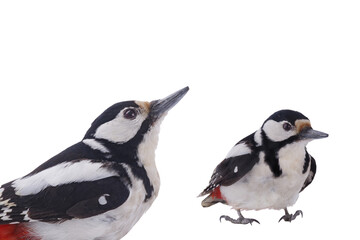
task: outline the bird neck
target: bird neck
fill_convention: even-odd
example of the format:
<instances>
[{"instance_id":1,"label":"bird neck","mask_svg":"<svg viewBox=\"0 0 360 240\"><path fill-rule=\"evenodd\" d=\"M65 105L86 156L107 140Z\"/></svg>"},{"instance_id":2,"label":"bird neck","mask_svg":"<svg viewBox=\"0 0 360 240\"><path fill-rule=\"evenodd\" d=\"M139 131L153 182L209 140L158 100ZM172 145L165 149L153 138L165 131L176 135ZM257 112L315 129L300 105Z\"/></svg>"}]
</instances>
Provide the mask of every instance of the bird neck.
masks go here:
<instances>
[{"instance_id":1,"label":"bird neck","mask_svg":"<svg viewBox=\"0 0 360 240\"><path fill-rule=\"evenodd\" d=\"M145 135L143 140L138 147L137 155L139 159L139 162L142 164L146 171L148 175L149 179L152 184L154 188L154 195L157 196L158 194L160 183L160 179L159 174L156 167L155 158L155 151L157 147L158 143L159 136L160 124L159 123L155 125L145 134Z\"/></svg>"}]
</instances>

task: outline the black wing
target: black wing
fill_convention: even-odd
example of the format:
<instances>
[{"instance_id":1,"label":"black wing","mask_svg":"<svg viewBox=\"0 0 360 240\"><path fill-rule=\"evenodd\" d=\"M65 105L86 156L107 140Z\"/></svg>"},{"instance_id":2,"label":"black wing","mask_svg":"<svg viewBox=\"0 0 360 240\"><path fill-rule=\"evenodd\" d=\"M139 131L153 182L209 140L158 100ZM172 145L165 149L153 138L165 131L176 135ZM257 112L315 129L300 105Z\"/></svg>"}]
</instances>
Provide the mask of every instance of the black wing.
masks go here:
<instances>
[{"instance_id":1,"label":"black wing","mask_svg":"<svg viewBox=\"0 0 360 240\"><path fill-rule=\"evenodd\" d=\"M62 221L74 218L85 218L97 215L116 208L122 205L127 199L129 195L129 191L128 186L124 180L116 176L114 176L94 181L72 183L56 186L49 186L38 193L33 195L21 196L16 195L14 189L11 185L11 182L2 186L0 194L1 199L0 206L0 224L4 224L16 222L40 221L49 222L55 222Z\"/></svg>"},{"instance_id":2,"label":"black wing","mask_svg":"<svg viewBox=\"0 0 360 240\"><path fill-rule=\"evenodd\" d=\"M310 158L311 158L310 165L310 169L308 177L307 177L301 190L300 191L300 192L304 190L307 186L311 184L315 176L316 172L316 163L314 158L309 154Z\"/></svg>"},{"instance_id":3,"label":"black wing","mask_svg":"<svg viewBox=\"0 0 360 240\"><path fill-rule=\"evenodd\" d=\"M125 202L129 195L129 187L131 184L129 177L125 169L119 164L113 163L111 167L117 174L101 177L93 181L88 180L68 182L54 186L49 185L40 191L26 195L17 195L13 185L14 181L6 184L0 187L0 224L16 222L40 221L51 222L62 221L74 218L84 218L100 214L118 207ZM23 178L33 176L45 170L60 164L81 162L83 160L89 162L89 164L102 161L90 159L106 159L105 153L93 149L81 141L60 153L47 161ZM31 184L24 187L32 189ZM66 171L70 167L65 167L62 171ZM91 175L91 172L87 172L86 175ZM104 169L107 165L104 163ZM84 171L87 171L86 166Z\"/></svg>"},{"instance_id":4,"label":"black wing","mask_svg":"<svg viewBox=\"0 0 360 240\"><path fill-rule=\"evenodd\" d=\"M233 148L238 147L242 144L243 153L238 152L238 156L229 157L223 160L215 169L213 173L208 186L199 196L202 196L211 193L214 189L220 185L228 186L234 183L240 179L250 171L253 167L259 160L258 151L256 150L256 146L253 133L236 144Z\"/></svg>"},{"instance_id":5,"label":"black wing","mask_svg":"<svg viewBox=\"0 0 360 240\"><path fill-rule=\"evenodd\" d=\"M228 158L224 160L218 165L214 171L208 186L200 195L201 196L205 195L212 192L218 185L228 186L234 183L240 179L249 172L258 161L259 160L258 156L255 156L251 154L248 154L239 156Z\"/></svg>"},{"instance_id":6,"label":"black wing","mask_svg":"<svg viewBox=\"0 0 360 240\"><path fill-rule=\"evenodd\" d=\"M216 171L214 182L216 184L220 184L226 186L228 186L234 183L240 179L249 172L258 161L258 158L250 154L246 154L246 155L239 156L225 159L222 163L218 165L215 171Z\"/></svg>"},{"instance_id":7,"label":"black wing","mask_svg":"<svg viewBox=\"0 0 360 240\"><path fill-rule=\"evenodd\" d=\"M91 147L87 145L82 142L77 142L79 143L74 144L48 160L39 166L34 170L27 175L32 175L37 173L61 163L66 162L83 159L106 159L108 158L107 154L100 152L102 151L92 149Z\"/></svg>"}]
</instances>

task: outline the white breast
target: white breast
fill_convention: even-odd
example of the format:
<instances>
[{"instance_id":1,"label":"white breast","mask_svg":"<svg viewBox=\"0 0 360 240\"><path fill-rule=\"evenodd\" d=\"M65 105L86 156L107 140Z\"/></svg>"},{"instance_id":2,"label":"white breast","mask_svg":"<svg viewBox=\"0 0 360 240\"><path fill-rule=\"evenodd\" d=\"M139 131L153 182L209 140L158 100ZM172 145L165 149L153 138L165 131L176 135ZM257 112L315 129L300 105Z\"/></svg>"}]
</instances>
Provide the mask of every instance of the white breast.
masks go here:
<instances>
[{"instance_id":1,"label":"white breast","mask_svg":"<svg viewBox=\"0 0 360 240\"><path fill-rule=\"evenodd\" d=\"M290 144L279 151L279 164L283 174L279 177L275 178L269 167L264 161L264 153L260 153L260 159L259 163L255 165L251 171L241 179L230 186L222 186L221 189L222 194L228 203L230 205L237 209L252 210L258 210L267 208L274 209L281 209L293 205L297 200L299 193L308 174L310 167L310 165L305 174L302 173L304 164L305 154L305 149L304 145L299 146L299 144Z\"/></svg>"}]
</instances>

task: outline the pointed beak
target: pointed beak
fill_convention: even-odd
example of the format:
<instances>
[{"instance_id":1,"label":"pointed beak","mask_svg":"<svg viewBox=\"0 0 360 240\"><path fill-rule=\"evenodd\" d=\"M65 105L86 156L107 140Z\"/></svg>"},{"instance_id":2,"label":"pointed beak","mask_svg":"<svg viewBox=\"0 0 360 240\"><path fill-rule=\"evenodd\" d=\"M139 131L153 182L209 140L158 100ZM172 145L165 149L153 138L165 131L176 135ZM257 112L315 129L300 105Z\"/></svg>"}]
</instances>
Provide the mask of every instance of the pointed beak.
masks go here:
<instances>
[{"instance_id":1,"label":"pointed beak","mask_svg":"<svg viewBox=\"0 0 360 240\"><path fill-rule=\"evenodd\" d=\"M306 128L304 128L299 134L300 139L308 139L310 140L315 139L319 139L328 137L328 134L326 133L314 130L310 127Z\"/></svg>"},{"instance_id":2,"label":"pointed beak","mask_svg":"<svg viewBox=\"0 0 360 240\"><path fill-rule=\"evenodd\" d=\"M159 100L155 100L150 103L150 116L153 121L155 121L161 117L162 115L166 113L180 101L185 95L188 91L190 87L186 87L170 95L169 96Z\"/></svg>"}]
</instances>

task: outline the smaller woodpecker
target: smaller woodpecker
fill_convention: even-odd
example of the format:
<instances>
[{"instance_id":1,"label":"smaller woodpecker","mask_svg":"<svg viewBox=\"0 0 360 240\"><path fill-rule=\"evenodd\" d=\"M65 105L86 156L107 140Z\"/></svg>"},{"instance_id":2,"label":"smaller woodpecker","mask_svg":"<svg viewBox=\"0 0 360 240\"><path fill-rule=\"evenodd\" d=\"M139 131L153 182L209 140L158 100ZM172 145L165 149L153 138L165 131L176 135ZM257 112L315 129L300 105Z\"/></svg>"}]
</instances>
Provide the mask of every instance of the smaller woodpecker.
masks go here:
<instances>
[{"instance_id":1,"label":"smaller woodpecker","mask_svg":"<svg viewBox=\"0 0 360 240\"><path fill-rule=\"evenodd\" d=\"M302 213L301 209L292 214L288 212L287 207L292 206L297 200L300 192L304 190L313 180L316 172L316 165L315 160L307 151L306 146L311 140L316 139L325 138L329 135L312 129L309 119L299 112L288 110L281 110L273 114L265 121L260 129L238 142L230 151L226 157L215 169L212 175L209 185L199 196L209 195L202 202L202 207L208 207L219 202L226 204L234 208L238 214L237 220L224 215L219 218L237 224L246 224L254 222L260 223L256 219L246 218L241 214L241 210L284 209L285 215L280 218L279 222L282 220L290 222Z\"/></svg>"},{"instance_id":2,"label":"smaller woodpecker","mask_svg":"<svg viewBox=\"0 0 360 240\"><path fill-rule=\"evenodd\" d=\"M163 99L150 102L128 101L115 104L106 110L94 121L81 141L73 145L47 161L25 176L0 186L0 240L117 240L123 237L149 208L158 194L160 182L159 175L155 165L155 150L157 146L160 124L167 112L182 99L190 88L186 87Z\"/></svg>"}]
</instances>

